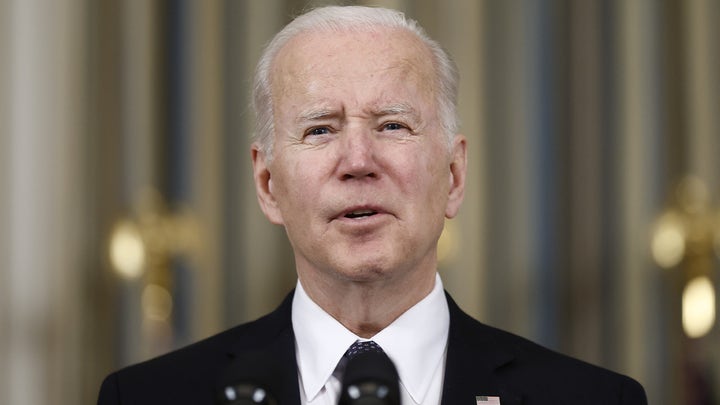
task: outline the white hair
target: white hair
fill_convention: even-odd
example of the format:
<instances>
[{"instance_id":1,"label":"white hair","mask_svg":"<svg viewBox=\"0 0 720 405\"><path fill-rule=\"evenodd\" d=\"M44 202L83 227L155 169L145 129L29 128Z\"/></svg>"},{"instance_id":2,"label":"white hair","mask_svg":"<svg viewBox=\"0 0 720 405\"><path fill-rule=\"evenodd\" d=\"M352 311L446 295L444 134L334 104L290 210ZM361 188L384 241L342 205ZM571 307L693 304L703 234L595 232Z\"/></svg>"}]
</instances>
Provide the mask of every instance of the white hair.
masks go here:
<instances>
[{"instance_id":1,"label":"white hair","mask_svg":"<svg viewBox=\"0 0 720 405\"><path fill-rule=\"evenodd\" d=\"M257 65L255 74L252 105L256 115L256 124L255 139L269 160L272 159L272 153L274 126L274 116L271 86L271 73L274 60L281 49L295 36L310 31L316 32L323 30L333 32L349 30L386 28L407 30L417 36L429 49L433 57L433 65L436 76L436 99L441 126L447 138L448 147L458 130L459 124L457 113L458 72L455 63L436 41L430 38L416 21L405 17L402 12L383 8L356 6L328 6L314 9L297 17L282 29L265 48Z\"/></svg>"}]
</instances>

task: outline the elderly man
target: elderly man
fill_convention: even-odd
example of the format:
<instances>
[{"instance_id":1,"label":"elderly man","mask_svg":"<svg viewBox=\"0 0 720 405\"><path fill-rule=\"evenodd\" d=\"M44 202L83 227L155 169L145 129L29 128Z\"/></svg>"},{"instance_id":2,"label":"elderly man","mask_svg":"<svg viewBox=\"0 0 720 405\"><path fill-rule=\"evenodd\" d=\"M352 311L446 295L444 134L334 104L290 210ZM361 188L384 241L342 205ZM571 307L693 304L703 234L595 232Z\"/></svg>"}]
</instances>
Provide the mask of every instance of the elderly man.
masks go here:
<instances>
[{"instance_id":1,"label":"elderly man","mask_svg":"<svg viewBox=\"0 0 720 405\"><path fill-rule=\"evenodd\" d=\"M259 205L270 222L284 226L294 251L298 282L295 291L270 315L157 359L119 371L106 378L100 394L99 404L211 404L220 382L234 377L254 382L254 368L267 379L267 388L280 404L337 404L348 348L361 342L387 354L397 367L402 403L455 405L490 403L515 404L645 404L643 388L631 379L549 351L517 336L485 326L465 315L444 292L437 270L436 249L445 218L455 217L463 199L466 171L466 139L457 133L456 105L457 73L447 54L414 23L396 11L361 7L325 7L300 16L279 32L264 52L256 73L254 103L258 119L257 137L251 151Z\"/></svg>"}]
</instances>

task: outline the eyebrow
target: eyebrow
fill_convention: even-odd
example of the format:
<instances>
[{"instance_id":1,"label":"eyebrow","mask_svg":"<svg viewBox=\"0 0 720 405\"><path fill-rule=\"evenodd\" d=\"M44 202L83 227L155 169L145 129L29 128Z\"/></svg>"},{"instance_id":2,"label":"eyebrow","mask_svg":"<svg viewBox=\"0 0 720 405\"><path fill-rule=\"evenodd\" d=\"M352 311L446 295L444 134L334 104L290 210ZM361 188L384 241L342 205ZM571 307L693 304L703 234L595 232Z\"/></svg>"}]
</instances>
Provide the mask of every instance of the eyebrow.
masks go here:
<instances>
[{"instance_id":1,"label":"eyebrow","mask_svg":"<svg viewBox=\"0 0 720 405\"><path fill-rule=\"evenodd\" d=\"M375 117L380 117L392 115L410 116L412 118L416 119L420 116L416 109L409 104L400 102L402 103L394 103L386 105L382 105L371 108L370 114ZM300 123L305 122L322 120L330 118L336 118L341 116L343 112L330 108L324 108L312 108L302 112L297 116L296 121Z\"/></svg>"},{"instance_id":2,"label":"eyebrow","mask_svg":"<svg viewBox=\"0 0 720 405\"><path fill-rule=\"evenodd\" d=\"M337 111L332 109L324 108L320 108L316 109L311 109L301 112L298 116L296 120L297 122L314 121L325 119L333 117L337 117L341 114Z\"/></svg>"},{"instance_id":3,"label":"eyebrow","mask_svg":"<svg viewBox=\"0 0 720 405\"><path fill-rule=\"evenodd\" d=\"M419 115L416 109L410 105L406 103L396 103L378 107L380 108L373 109L373 115L377 116L396 115L409 115L415 117Z\"/></svg>"}]
</instances>

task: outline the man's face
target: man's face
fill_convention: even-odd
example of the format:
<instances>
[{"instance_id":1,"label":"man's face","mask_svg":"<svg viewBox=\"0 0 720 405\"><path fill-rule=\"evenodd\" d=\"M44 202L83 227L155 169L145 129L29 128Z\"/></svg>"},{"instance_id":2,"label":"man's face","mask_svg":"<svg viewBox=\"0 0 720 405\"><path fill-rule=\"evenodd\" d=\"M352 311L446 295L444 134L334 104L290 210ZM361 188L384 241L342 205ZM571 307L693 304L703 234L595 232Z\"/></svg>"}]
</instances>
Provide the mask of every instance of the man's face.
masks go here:
<instances>
[{"instance_id":1,"label":"man's face","mask_svg":"<svg viewBox=\"0 0 720 405\"><path fill-rule=\"evenodd\" d=\"M462 200L465 174L465 140L458 135L450 148L440 125L435 98L435 84L429 52L421 42L407 32L399 30L382 30L378 32L306 33L294 38L279 52L271 75L275 133L273 159L269 162L256 145L253 149L255 179L261 207L271 222L284 225L293 248L299 276L327 280L373 281L381 279L433 275L436 269L436 246L445 218L456 214Z\"/></svg>"}]
</instances>

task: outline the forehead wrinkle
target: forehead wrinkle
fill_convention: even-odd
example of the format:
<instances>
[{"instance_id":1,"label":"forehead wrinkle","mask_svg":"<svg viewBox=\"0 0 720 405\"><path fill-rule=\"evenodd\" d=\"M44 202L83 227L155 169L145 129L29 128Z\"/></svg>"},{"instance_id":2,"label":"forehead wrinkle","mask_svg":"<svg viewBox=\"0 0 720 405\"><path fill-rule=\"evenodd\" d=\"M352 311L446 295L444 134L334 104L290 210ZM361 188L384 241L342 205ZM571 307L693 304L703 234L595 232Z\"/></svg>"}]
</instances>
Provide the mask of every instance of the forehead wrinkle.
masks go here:
<instances>
[{"instance_id":1,"label":"forehead wrinkle","mask_svg":"<svg viewBox=\"0 0 720 405\"><path fill-rule=\"evenodd\" d=\"M419 111L409 103L405 102L392 102L386 103L378 102L365 109L365 114L375 118L379 118L389 116L400 116L407 117L414 121L420 121L421 115ZM300 112L294 121L299 124L330 119L342 119L346 112L344 107L340 109L325 107L312 107Z\"/></svg>"},{"instance_id":2,"label":"forehead wrinkle","mask_svg":"<svg viewBox=\"0 0 720 405\"><path fill-rule=\"evenodd\" d=\"M420 117L419 111L408 103L402 102L397 103L383 104L377 104L372 106L366 110L366 115L374 117L382 117L396 115L409 117L416 120ZM301 123L311 121L318 121L326 119L335 119L342 118L345 113L345 109L337 110L338 109L319 107L321 108L310 108L299 113L295 121Z\"/></svg>"},{"instance_id":3,"label":"forehead wrinkle","mask_svg":"<svg viewBox=\"0 0 720 405\"><path fill-rule=\"evenodd\" d=\"M321 107L317 108L313 107L299 113L296 119L297 122L314 121L330 118L337 118L341 116L342 112L332 108Z\"/></svg>"},{"instance_id":4,"label":"forehead wrinkle","mask_svg":"<svg viewBox=\"0 0 720 405\"><path fill-rule=\"evenodd\" d=\"M405 102L399 102L397 103L383 104L379 104L373 107L371 110L372 115L376 116L399 115L410 116L414 118L418 117L419 113L416 108L409 104Z\"/></svg>"}]
</instances>

